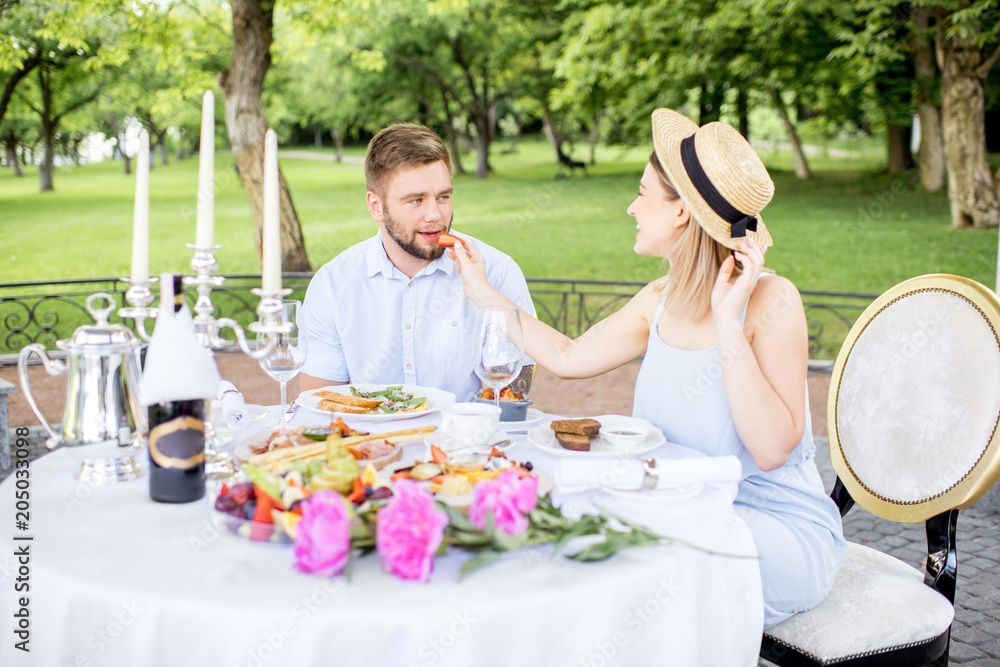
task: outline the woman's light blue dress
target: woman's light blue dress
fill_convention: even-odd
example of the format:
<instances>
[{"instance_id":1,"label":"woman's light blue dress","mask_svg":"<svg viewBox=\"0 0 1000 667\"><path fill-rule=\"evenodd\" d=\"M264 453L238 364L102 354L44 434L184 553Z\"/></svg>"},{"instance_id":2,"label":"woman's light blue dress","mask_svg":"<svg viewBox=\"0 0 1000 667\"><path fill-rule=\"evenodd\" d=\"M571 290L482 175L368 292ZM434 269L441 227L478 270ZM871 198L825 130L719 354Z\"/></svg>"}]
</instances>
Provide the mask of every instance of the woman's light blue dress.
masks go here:
<instances>
[{"instance_id":1,"label":"woman's light blue dress","mask_svg":"<svg viewBox=\"0 0 1000 667\"><path fill-rule=\"evenodd\" d=\"M808 401L806 397L806 423L802 439L781 468L766 472L759 469L737 434L722 377L722 369L727 360L716 345L702 350L682 350L665 344L656 328L665 302L661 298L635 388L633 415L650 421L663 431L668 441L691 447L710 455L736 455L744 468L734 507L750 528L759 554L767 628L798 612L811 608L827 595L847 552L837 505L826 494L815 464Z\"/></svg>"}]
</instances>

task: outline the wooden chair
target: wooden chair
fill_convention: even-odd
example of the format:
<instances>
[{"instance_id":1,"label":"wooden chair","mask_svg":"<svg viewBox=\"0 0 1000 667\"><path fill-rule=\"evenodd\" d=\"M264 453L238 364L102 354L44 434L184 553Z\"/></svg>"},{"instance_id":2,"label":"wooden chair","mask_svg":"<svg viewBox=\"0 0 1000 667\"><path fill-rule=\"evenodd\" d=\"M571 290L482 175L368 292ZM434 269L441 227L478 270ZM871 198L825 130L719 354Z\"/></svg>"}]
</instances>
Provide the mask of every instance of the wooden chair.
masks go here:
<instances>
[{"instance_id":1,"label":"wooden chair","mask_svg":"<svg viewBox=\"0 0 1000 667\"><path fill-rule=\"evenodd\" d=\"M1000 299L988 288L962 277L938 274L918 277L899 284L875 300L852 328L834 366L828 401L828 428L831 459L838 476L832 495L843 515L856 503L877 516L894 521L926 524L928 551L925 573L879 551L857 544L849 544L847 557L829 596L813 609L802 612L765 631L760 656L781 666L947 665L957 573L956 527L959 510L975 503L1000 476Z\"/></svg>"}]
</instances>

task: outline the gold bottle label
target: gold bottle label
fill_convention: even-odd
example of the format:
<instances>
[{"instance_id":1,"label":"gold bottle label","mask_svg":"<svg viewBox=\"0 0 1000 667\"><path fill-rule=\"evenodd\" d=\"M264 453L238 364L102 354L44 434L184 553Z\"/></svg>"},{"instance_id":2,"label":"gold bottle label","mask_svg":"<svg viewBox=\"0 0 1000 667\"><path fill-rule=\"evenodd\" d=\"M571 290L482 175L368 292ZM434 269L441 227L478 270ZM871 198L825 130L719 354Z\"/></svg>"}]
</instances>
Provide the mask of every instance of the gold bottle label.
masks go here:
<instances>
[{"instance_id":1,"label":"gold bottle label","mask_svg":"<svg viewBox=\"0 0 1000 667\"><path fill-rule=\"evenodd\" d=\"M189 416L183 416L157 425L152 428L149 435L149 451L151 459L161 467L184 470L190 469L205 460L205 421Z\"/></svg>"}]
</instances>

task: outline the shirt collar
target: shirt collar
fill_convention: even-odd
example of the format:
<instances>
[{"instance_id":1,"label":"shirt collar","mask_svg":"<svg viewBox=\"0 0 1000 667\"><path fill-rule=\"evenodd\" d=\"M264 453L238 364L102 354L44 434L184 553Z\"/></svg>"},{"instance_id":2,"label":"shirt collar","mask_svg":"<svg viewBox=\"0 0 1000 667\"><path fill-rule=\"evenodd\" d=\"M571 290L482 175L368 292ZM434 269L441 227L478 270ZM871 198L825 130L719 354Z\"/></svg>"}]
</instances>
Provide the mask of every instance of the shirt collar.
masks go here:
<instances>
[{"instance_id":1,"label":"shirt collar","mask_svg":"<svg viewBox=\"0 0 1000 667\"><path fill-rule=\"evenodd\" d=\"M370 278L380 273L389 278L402 279L407 278L391 261L388 257L382 242L381 231L380 229L369 245L366 255L366 277ZM426 265L415 277L423 275L429 275L437 271L441 271L453 278L455 274L454 262L444 255Z\"/></svg>"}]
</instances>

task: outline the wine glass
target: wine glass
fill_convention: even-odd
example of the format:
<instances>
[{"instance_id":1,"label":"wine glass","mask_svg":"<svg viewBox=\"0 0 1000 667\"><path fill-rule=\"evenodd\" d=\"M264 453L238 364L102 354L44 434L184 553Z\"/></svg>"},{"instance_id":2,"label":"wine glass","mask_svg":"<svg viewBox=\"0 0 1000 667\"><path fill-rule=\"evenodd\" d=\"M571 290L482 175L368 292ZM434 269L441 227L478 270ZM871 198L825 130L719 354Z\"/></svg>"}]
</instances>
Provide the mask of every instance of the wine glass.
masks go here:
<instances>
[{"instance_id":1,"label":"wine glass","mask_svg":"<svg viewBox=\"0 0 1000 667\"><path fill-rule=\"evenodd\" d=\"M296 300L282 300L281 324L291 324L290 331L283 333L257 333L256 348L261 350L273 339L275 343L272 351L258 361L264 371L279 383L281 396L281 416L288 410L287 395L287 383L297 375L305 362L307 347L307 338L300 327L299 316L301 302ZM279 427L285 424L283 418L279 416Z\"/></svg>"},{"instance_id":2,"label":"wine glass","mask_svg":"<svg viewBox=\"0 0 1000 667\"><path fill-rule=\"evenodd\" d=\"M509 384L516 378L522 367L524 351L523 334L517 307L487 307L480 311L477 329L477 344L480 351L474 369L478 377L488 386L493 389L495 406L499 407L500 390Z\"/></svg>"}]
</instances>

